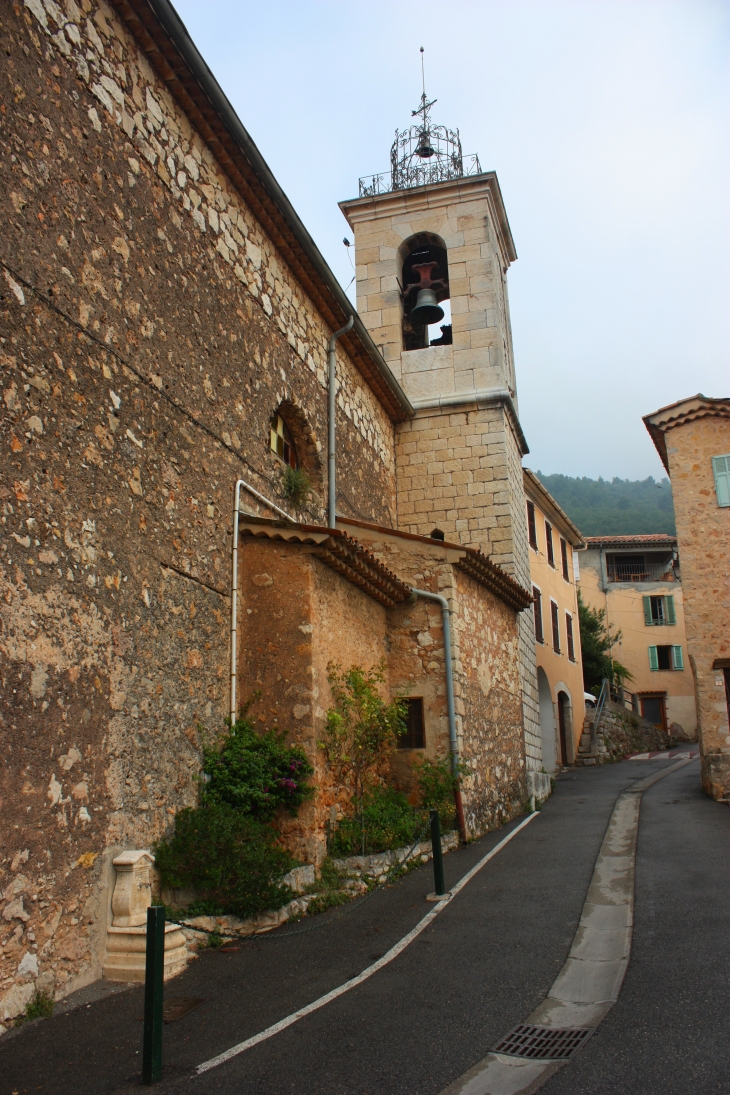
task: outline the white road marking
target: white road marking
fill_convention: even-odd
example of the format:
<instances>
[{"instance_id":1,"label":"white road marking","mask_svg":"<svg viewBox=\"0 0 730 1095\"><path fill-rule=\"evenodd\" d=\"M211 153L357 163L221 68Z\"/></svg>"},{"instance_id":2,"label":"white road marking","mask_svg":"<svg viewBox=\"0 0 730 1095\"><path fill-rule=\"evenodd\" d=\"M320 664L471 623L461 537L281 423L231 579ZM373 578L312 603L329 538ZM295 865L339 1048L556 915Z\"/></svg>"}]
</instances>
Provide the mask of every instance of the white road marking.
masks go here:
<instances>
[{"instance_id":1,"label":"white road marking","mask_svg":"<svg viewBox=\"0 0 730 1095\"><path fill-rule=\"evenodd\" d=\"M505 837L450 889L451 897L440 902L408 933L378 960L352 979L264 1030L196 1067L198 1075L218 1066L250 1048L270 1038L359 985L395 959L427 927L482 868L492 858L527 825L539 815L535 812L529 815Z\"/></svg>"}]
</instances>

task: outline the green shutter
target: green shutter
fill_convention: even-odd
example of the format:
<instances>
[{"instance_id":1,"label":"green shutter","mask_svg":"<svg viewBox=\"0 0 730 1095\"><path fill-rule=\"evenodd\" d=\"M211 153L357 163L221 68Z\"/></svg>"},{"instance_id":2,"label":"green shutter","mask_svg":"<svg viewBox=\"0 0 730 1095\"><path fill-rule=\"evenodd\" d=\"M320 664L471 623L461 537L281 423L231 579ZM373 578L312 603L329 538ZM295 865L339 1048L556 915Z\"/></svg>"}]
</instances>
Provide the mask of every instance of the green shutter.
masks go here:
<instances>
[{"instance_id":1,"label":"green shutter","mask_svg":"<svg viewBox=\"0 0 730 1095\"><path fill-rule=\"evenodd\" d=\"M730 454L725 455L712 458L712 462L717 501L718 506L725 507L730 506Z\"/></svg>"},{"instance_id":2,"label":"green shutter","mask_svg":"<svg viewBox=\"0 0 730 1095\"><path fill-rule=\"evenodd\" d=\"M659 667L657 647L654 645L648 647L649 654L649 658L650 670L657 671Z\"/></svg>"},{"instance_id":3,"label":"green shutter","mask_svg":"<svg viewBox=\"0 0 730 1095\"><path fill-rule=\"evenodd\" d=\"M666 610L666 619L668 624L672 625L676 624L676 617L674 601L674 595L665 596Z\"/></svg>"},{"instance_id":4,"label":"green shutter","mask_svg":"<svg viewBox=\"0 0 730 1095\"><path fill-rule=\"evenodd\" d=\"M681 645L676 645L672 647L673 661L673 668L676 670L683 670L684 667L683 662L683 653Z\"/></svg>"},{"instance_id":5,"label":"green shutter","mask_svg":"<svg viewBox=\"0 0 730 1095\"><path fill-rule=\"evenodd\" d=\"M651 600L650 596L643 596L643 600L645 624L647 626L652 626L653 624L651 605Z\"/></svg>"}]
</instances>

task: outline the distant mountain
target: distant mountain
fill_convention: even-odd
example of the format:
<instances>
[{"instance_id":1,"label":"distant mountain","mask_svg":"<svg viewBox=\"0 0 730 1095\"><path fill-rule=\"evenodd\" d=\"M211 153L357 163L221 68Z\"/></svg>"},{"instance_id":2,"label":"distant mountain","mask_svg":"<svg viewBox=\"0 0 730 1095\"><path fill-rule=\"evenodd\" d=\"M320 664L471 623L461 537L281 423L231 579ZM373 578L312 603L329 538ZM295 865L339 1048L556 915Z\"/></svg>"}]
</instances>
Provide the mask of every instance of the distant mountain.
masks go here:
<instances>
[{"instance_id":1,"label":"distant mountain","mask_svg":"<svg viewBox=\"0 0 730 1095\"><path fill-rule=\"evenodd\" d=\"M669 480L665 478L658 482L651 477L640 481L623 480L618 478L611 480L568 477L560 474L546 475L539 471L536 475L583 534L587 536L604 535L624 535L646 533L676 533L671 486Z\"/></svg>"}]
</instances>

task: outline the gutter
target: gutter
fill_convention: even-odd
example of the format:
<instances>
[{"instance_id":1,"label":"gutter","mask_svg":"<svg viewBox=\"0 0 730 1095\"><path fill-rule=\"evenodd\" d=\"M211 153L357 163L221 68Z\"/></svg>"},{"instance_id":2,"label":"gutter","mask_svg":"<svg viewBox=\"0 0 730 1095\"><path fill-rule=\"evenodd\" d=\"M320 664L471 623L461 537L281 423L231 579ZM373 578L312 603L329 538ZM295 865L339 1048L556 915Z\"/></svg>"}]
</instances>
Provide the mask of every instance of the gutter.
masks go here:
<instances>
[{"instance_id":1,"label":"gutter","mask_svg":"<svg viewBox=\"0 0 730 1095\"><path fill-rule=\"evenodd\" d=\"M241 151L269 197L274 203L304 253L329 293L335 312L339 311L345 320L354 313L354 332L375 369L401 409L404 418L413 416L413 407L355 311L351 302L337 280L252 139L195 45L179 15L168 0L146 0L146 4L193 76L212 107Z\"/></svg>"},{"instance_id":2,"label":"gutter","mask_svg":"<svg viewBox=\"0 0 730 1095\"><path fill-rule=\"evenodd\" d=\"M449 731L450 754L452 771L455 780L454 795L461 844L467 844L467 837L461 792L458 767L459 761L455 714L453 679L453 661L450 634L450 610L448 602L444 596L430 592L414 588L411 592L415 598L419 597L438 603L441 609L444 641L445 674Z\"/></svg>"}]
</instances>

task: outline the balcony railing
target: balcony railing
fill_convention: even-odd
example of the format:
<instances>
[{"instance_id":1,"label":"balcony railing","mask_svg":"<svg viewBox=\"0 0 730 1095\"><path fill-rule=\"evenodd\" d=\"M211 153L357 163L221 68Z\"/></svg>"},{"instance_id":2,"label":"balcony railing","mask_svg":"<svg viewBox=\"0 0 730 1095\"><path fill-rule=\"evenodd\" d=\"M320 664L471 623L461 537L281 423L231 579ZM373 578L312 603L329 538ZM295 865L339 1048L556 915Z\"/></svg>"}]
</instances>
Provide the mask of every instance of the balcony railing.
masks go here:
<instances>
[{"instance_id":1,"label":"balcony railing","mask_svg":"<svg viewBox=\"0 0 730 1095\"><path fill-rule=\"evenodd\" d=\"M608 562L607 567L608 582L628 582L632 583L643 582L674 582L679 581L679 572L671 564L661 563L632 563Z\"/></svg>"}]
</instances>

